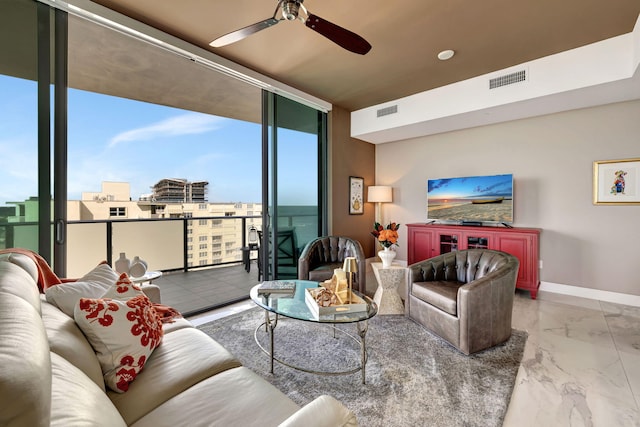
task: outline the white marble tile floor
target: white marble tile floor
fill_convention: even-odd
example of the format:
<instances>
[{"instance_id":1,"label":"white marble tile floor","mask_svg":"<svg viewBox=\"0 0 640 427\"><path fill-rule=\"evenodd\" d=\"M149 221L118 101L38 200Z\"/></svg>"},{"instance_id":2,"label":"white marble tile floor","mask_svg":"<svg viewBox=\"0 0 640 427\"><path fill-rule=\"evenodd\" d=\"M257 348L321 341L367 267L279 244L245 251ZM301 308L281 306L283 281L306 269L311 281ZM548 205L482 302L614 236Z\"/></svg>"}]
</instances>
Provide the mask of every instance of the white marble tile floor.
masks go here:
<instances>
[{"instance_id":1,"label":"white marble tile floor","mask_svg":"<svg viewBox=\"0 0 640 427\"><path fill-rule=\"evenodd\" d=\"M513 328L528 331L529 336L508 411L503 426L508 427L561 427L601 426L606 427L640 427L640 308L539 291L538 300L530 300L528 292L517 291L513 312ZM250 300L197 316L189 319L195 324L201 324L254 306Z\"/></svg>"},{"instance_id":2,"label":"white marble tile floor","mask_svg":"<svg viewBox=\"0 0 640 427\"><path fill-rule=\"evenodd\" d=\"M548 426L640 426L640 308L539 291L538 300L531 300L526 292L517 292L515 301L512 324L514 328L527 331L529 336L508 411L503 425L507 427Z\"/></svg>"}]
</instances>

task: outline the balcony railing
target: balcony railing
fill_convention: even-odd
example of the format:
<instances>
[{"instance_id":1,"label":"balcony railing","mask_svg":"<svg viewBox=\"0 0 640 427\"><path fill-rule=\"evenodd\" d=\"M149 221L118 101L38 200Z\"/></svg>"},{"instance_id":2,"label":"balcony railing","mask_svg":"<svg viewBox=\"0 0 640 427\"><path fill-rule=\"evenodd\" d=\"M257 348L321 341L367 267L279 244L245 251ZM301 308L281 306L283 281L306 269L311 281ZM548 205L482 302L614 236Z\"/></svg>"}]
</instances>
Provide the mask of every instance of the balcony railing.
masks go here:
<instances>
[{"instance_id":1,"label":"balcony railing","mask_svg":"<svg viewBox=\"0 0 640 427\"><path fill-rule=\"evenodd\" d=\"M248 245L248 231L251 226L262 229L261 216L212 216L191 218L99 220L89 221L69 221L67 229L67 277L81 277L103 260L112 265L122 251L130 259L137 255L146 261L150 269L165 272L162 277L153 282L160 286L163 303L173 306L186 315L198 313L246 298L250 288L259 281L256 250L250 252L250 273L243 268L242 249ZM0 249L19 247L37 250L37 239L38 225L34 222L18 222L14 223L0 223ZM300 214L280 218L279 228L295 228L299 247L316 235L317 219L316 215ZM212 228L214 221L222 226ZM203 251L207 255L201 257Z\"/></svg>"},{"instance_id":2,"label":"balcony railing","mask_svg":"<svg viewBox=\"0 0 640 427\"><path fill-rule=\"evenodd\" d=\"M262 229L261 215L251 216L217 216L182 218L125 219L71 221L67 222L67 277L80 277L104 259L111 265L123 251L129 259L138 256L146 261L150 269L166 272L191 270L242 263L242 248L247 246L250 225ZM38 244L37 233L38 227L36 222L0 223L0 248L20 247L37 250ZM295 228L299 248L317 234L317 215L301 214L279 217L279 227ZM254 250L251 254L251 259L258 257Z\"/></svg>"}]
</instances>

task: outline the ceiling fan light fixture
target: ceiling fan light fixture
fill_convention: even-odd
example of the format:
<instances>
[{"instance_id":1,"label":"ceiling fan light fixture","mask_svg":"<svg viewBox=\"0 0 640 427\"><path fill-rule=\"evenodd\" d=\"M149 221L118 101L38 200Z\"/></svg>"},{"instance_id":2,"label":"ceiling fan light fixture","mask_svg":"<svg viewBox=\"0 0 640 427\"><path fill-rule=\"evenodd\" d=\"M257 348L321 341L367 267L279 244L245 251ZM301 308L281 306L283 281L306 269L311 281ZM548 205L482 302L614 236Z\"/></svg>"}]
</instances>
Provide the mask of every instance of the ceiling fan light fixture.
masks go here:
<instances>
[{"instance_id":1,"label":"ceiling fan light fixture","mask_svg":"<svg viewBox=\"0 0 640 427\"><path fill-rule=\"evenodd\" d=\"M444 50L440 52L439 52L437 56L438 58L439 59L443 61L450 59L455 55L455 52L452 50Z\"/></svg>"},{"instance_id":2,"label":"ceiling fan light fixture","mask_svg":"<svg viewBox=\"0 0 640 427\"><path fill-rule=\"evenodd\" d=\"M286 20L290 21L295 20L298 16L300 4L298 1L286 1L283 3L282 10L283 16Z\"/></svg>"}]
</instances>

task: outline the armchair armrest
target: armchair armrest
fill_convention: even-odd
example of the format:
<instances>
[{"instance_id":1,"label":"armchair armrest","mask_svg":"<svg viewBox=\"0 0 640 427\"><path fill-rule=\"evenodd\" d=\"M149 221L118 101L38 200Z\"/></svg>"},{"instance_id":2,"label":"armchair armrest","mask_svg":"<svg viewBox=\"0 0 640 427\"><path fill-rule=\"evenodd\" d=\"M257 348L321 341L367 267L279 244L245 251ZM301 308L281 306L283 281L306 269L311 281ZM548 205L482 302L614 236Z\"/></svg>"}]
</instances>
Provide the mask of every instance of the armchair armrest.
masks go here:
<instances>
[{"instance_id":1,"label":"armchair armrest","mask_svg":"<svg viewBox=\"0 0 640 427\"><path fill-rule=\"evenodd\" d=\"M475 352L479 348L485 348L508 339L511 333L512 310L516 279L518 269L516 264L516 268L505 268L491 273L481 278L464 285L459 289L457 297L458 316L460 320L460 334L461 350L467 354Z\"/></svg>"},{"instance_id":2,"label":"armchair armrest","mask_svg":"<svg viewBox=\"0 0 640 427\"><path fill-rule=\"evenodd\" d=\"M355 414L334 398L327 395L322 395L306 405L280 424L279 427L357 427L358 425Z\"/></svg>"},{"instance_id":3,"label":"armchair armrest","mask_svg":"<svg viewBox=\"0 0 640 427\"><path fill-rule=\"evenodd\" d=\"M149 299L152 303L157 303L157 304L161 303L161 300L160 289L157 285L153 284L142 284L141 289L143 292Z\"/></svg>"}]
</instances>

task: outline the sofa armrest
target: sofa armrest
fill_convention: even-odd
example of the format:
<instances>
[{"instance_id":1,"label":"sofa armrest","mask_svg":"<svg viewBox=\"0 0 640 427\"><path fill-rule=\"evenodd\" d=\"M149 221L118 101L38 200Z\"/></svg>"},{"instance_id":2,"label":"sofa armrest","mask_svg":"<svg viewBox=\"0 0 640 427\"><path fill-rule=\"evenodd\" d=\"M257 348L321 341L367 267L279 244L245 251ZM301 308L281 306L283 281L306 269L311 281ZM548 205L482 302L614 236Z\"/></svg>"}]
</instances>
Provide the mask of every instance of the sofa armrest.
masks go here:
<instances>
[{"instance_id":1,"label":"sofa armrest","mask_svg":"<svg viewBox=\"0 0 640 427\"><path fill-rule=\"evenodd\" d=\"M142 283L141 288L143 292L149 299L152 303L155 303L160 304L161 302L160 289L157 285L151 284L143 284Z\"/></svg>"},{"instance_id":2,"label":"sofa armrest","mask_svg":"<svg viewBox=\"0 0 640 427\"><path fill-rule=\"evenodd\" d=\"M306 405L279 425L279 427L357 427L358 425L355 414L334 398L327 395L322 395Z\"/></svg>"}]
</instances>

